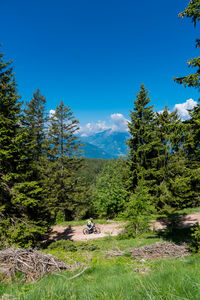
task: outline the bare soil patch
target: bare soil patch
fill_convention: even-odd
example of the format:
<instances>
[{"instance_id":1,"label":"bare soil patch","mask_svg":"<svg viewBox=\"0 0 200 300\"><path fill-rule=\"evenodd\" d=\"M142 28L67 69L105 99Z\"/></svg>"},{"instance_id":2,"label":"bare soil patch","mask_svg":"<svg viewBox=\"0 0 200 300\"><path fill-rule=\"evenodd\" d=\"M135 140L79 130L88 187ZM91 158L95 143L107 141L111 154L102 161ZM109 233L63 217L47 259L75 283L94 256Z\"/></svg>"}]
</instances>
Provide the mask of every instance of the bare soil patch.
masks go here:
<instances>
[{"instance_id":1,"label":"bare soil patch","mask_svg":"<svg viewBox=\"0 0 200 300\"><path fill-rule=\"evenodd\" d=\"M177 225L179 228L188 228L196 224L196 223L200 224L200 212L190 214L181 216L177 216L178 220ZM169 223L169 220L166 218L162 218L164 219L158 220L153 222L153 226L152 226L154 231L163 230L165 230L167 227Z\"/></svg>"},{"instance_id":2,"label":"bare soil patch","mask_svg":"<svg viewBox=\"0 0 200 300\"><path fill-rule=\"evenodd\" d=\"M95 226L100 228L101 232L100 234L96 234L92 233L93 234L85 235L83 233L83 229L87 227L85 226L66 226L68 227L62 226L53 226L52 229L52 233L50 238L51 240L55 240L68 239L74 241L86 241L100 238L108 236L116 236L122 232L123 232L124 228L124 223L116 223L111 222L110 224L95 224L97 225Z\"/></svg>"}]
</instances>

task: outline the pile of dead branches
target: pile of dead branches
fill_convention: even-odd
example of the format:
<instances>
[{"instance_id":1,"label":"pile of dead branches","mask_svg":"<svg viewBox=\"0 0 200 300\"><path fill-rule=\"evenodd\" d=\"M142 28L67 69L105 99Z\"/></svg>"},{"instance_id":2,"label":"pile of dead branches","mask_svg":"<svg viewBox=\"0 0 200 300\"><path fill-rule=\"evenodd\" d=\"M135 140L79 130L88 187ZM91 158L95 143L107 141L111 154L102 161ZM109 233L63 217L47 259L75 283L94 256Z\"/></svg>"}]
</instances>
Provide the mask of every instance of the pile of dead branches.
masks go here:
<instances>
[{"instance_id":1,"label":"pile of dead branches","mask_svg":"<svg viewBox=\"0 0 200 300\"><path fill-rule=\"evenodd\" d=\"M45 275L45 274L54 272L68 269L72 269L73 265L68 265L64 262L48 254L48 255L38 250L31 249L10 248L0 251L0 273L4 274L4 276L9 277L15 277L17 272L21 272L24 276L24 280L35 280Z\"/></svg>"},{"instance_id":2,"label":"pile of dead branches","mask_svg":"<svg viewBox=\"0 0 200 300\"><path fill-rule=\"evenodd\" d=\"M123 256L128 253L131 253L131 256L137 259L145 259L143 260L150 259L158 259L162 258L179 257L183 257L189 255L189 249L187 245L178 245L174 243L164 242L158 242L154 244L153 245L145 246L138 248L128 248L124 251L119 250L111 250L105 253L109 256Z\"/></svg>"},{"instance_id":3,"label":"pile of dead branches","mask_svg":"<svg viewBox=\"0 0 200 300\"><path fill-rule=\"evenodd\" d=\"M178 245L174 243L164 242L158 242L152 245L146 246L145 246L138 248L130 248L125 250L129 252L130 252L132 257L139 259L156 259L174 257L183 257L189 255L189 250L187 246L185 245Z\"/></svg>"}]
</instances>

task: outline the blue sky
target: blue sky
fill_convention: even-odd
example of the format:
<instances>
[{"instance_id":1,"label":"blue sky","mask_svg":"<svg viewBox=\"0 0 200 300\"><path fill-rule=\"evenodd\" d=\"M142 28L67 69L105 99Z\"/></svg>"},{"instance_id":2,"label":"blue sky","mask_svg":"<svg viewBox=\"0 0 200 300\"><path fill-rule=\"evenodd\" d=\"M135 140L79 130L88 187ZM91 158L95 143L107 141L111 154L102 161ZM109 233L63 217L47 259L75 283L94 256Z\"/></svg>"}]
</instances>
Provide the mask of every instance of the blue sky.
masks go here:
<instances>
[{"instance_id":1,"label":"blue sky","mask_svg":"<svg viewBox=\"0 0 200 300\"><path fill-rule=\"evenodd\" d=\"M7 59L13 59L19 93L24 101L29 101L35 89L40 88L42 94L46 96L48 110L54 109L62 99L66 105L69 105L83 127L87 124L108 124L119 119L120 114L127 119L129 115L129 110L133 108L133 102L142 82L150 92L149 96L158 111L163 109L166 104L172 109L177 104L185 103L190 97L196 102L199 96L197 90L190 88L185 88L173 82L173 77L185 75L192 71L186 65L187 59L198 56L198 51L195 47L195 39L199 37L199 25L195 28L189 19L178 19L178 13L184 10L190 0L170 0L166 1L158 0L149 1L121 0L59 0L55 1L49 0L17 0L0 0L1 8L0 29L0 40Z\"/></svg>"}]
</instances>

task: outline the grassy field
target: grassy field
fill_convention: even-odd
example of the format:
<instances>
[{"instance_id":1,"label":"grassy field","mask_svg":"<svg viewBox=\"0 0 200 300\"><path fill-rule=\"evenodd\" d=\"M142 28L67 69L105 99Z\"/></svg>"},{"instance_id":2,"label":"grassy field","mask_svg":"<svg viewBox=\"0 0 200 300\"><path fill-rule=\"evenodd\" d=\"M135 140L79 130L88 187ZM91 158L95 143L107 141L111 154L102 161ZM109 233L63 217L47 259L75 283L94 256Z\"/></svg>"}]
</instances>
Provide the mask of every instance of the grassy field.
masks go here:
<instances>
[{"instance_id":1,"label":"grassy field","mask_svg":"<svg viewBox=\"0 0 200 300\"><path fill-rule=\"evenodd\" d=\"M19 279L8 282L2 281L0 287L0 297L4 296L2 299L24 299L28 300L47 299L69 299L92 300L96 299L121 300L127 299L150 300L178 300L182 299L195 300L200 300L200 256L194 255L177 259L162 259L155 261L136 261L126 252L124 256L118 257L112 257L105 254L110 250L124 250L130 247L139 247L145 245L149 245L161 240L155 235L150 235L146 234L139 238L128 240L119 240L113 237L107 237L99 240L84 242L74 242L73 245L76 246L76 251L65 251L61 246L57 248L44 250L46 253L50 253L70 263L76 262L89 263L89 268L81 275L74 279L68 280L74 275L80 272L80 270L63 272L56 275L49 275L33 283L25 283L21 282L22 276L18 274ZM10 296L5 297L5 294Z\"/></svg>"}]
</instances>

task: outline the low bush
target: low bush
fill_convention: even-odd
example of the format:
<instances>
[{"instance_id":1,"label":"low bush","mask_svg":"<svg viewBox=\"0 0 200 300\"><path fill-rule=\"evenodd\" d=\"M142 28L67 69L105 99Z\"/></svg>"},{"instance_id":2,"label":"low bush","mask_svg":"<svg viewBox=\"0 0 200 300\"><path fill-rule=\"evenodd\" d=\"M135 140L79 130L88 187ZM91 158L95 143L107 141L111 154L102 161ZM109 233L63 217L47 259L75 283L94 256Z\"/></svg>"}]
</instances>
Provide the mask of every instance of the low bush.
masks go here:
<instances>
[{"instance_id":1,"label":"low bush","mask_svg":"<svg viewBox=\"0 0 200 300\"><path fill-rule=\"evenodd\" d=\"M99 247L96 245L92 243L83 242L81 243L78 245L77 244L77 248L81 250L92 251L99 250Z\"/></svg>"},{"instance_id":2,"label":"low bush","mask_svg":"<svg viewBox=\"0 0 200 300\"><path fill-rule=\"evenodd\" d=\"M192 238L191 247L190 247L193 252L197 252L200 253L200 225L196 224L198 225L196 225L191 229L192 233L191 234Z\"/></svg>"},{"instance_id":3,"label":"low bush","mask_svg":"<svg viewBox=\"0 0 200 300\"><path fill-rule=\"evenodd\" d=\"M58 248L63 250L68 251L74 252L77 251L77 247L76 246L72 241L68 240L61 240L54 242L48 246L48 249L56 249Z\"/></svg>"}]
</instances>

